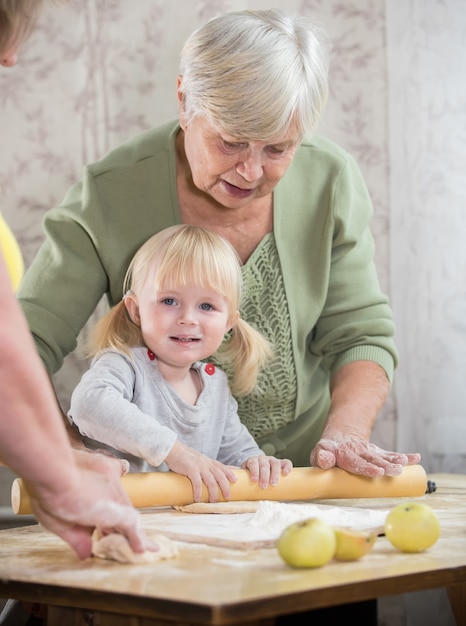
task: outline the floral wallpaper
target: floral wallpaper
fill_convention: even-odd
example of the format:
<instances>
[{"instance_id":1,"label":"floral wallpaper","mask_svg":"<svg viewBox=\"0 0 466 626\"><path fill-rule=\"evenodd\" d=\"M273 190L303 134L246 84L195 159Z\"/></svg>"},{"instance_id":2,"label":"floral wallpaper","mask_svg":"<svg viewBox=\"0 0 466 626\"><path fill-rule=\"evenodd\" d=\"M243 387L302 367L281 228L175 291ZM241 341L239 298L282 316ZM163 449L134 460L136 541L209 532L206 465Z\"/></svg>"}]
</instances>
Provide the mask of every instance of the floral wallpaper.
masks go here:
<instances>
[{"instance_id":1,"label":"floral wallpaper","mask_svg":"<svg viewBox=\"0 0 466 626\"><path fill-rule=\"evenodd\" d=\"M387 2L389 139L390 151L390 231L392 303L398 327L400 362L395 387L398 417L398 443L402 448L420 450L426 470L466 473L466 349L466 249L463 242L466 229L466 82L464 78L464 62L466 50L466 4L460 0L411 0L407 2Z\"/></svg>"},{"instance_id":2,"label":"floral wallpaper","mask_svg":"<svg viewBox=\"0 0 466 626\"><path fill-rule=\"evenodd\" d=\"M177 116L175 92L179 53L187 34L216 13L245 8L262 9L274 6L310 16L327 32L331 48L330 99L319 130L353 153L360 165L374 203L373 231L376 242L376 261L382 286L392 299L400 358L392 393L374 426L373 441L383 447L422 452L425 469L466 473L466 349L466 248L463 241L466 228L466 87L464 72L466 37L466 2L459 0L277 0L271 6L267 0L236 1L232 0L68 0L47 3L37 30L23 48L19 64L10 70L0 69L0 207L19 240L28 265L43 238L41 220L46 210L60 201L69 186L80 178L82 165L96 159L131 136ZM74 353L54 379L62 406L67 409L69 394L87 365ZM9 480L2 491L0 471L0 506L9 501ZM395 625L394 614L386 622Z\"/></svg>"}]
</instances>

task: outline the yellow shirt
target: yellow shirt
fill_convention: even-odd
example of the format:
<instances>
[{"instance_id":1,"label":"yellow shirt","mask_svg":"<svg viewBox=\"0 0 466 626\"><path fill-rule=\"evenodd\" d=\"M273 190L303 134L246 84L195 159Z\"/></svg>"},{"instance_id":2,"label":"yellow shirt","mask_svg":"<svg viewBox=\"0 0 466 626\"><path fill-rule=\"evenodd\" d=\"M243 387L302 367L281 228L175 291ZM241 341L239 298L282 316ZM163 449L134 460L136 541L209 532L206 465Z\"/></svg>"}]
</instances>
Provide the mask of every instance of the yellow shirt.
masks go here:
<instances>
[{"instance_id":1,"label":"yellow shirt","mask_svg":"<svg viewBox=\"0 0 466 626\"><path fill-rule=\"evenodd\" d=\"M6 263L7 268L9 272L14 292L16 291L22 278L24 270L24 264L22 255L16 239L0 213L0 248Z\"/></svg>"}]
</instances>

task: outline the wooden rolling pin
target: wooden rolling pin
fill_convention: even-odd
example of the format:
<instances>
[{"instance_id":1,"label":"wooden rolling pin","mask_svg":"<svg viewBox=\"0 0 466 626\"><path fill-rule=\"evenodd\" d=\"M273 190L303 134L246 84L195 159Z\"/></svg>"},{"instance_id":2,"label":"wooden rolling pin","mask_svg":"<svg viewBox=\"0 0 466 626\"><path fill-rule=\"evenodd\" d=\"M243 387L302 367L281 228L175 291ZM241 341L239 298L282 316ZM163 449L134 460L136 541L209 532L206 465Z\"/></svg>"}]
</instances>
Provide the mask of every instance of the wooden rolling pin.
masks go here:
<instances>
[{"instance_id":1,"label":"wooden rolling pin","mask_svg":"<svg viewBox=\"0 0 466 626\"><path fill-rule=\"evenodd\" d=\"M369 478L348 473L338 468L326 470L308 467L295 467L287 477L281 477L277 485L262 489L250 480L249 470L236 470L237 482L231 484L231 501L250 500L262 500L285 501L322 499L367 498L413 497L425 495L428 480L425 471L421 465L405 466L400 476L392 477ZM151 473L127 474L121 478L122 484L135 508L184 505L193 503L193 497L191 483L187 477L171 472L155 472ZM13 481L11 496L12 508L16 514L32 514L26 486L22 479L18 478ZM208 502L207 490L204 486L202 502ZM225 500L219 493L219 501Z\"/></svg>"}]
</instances>

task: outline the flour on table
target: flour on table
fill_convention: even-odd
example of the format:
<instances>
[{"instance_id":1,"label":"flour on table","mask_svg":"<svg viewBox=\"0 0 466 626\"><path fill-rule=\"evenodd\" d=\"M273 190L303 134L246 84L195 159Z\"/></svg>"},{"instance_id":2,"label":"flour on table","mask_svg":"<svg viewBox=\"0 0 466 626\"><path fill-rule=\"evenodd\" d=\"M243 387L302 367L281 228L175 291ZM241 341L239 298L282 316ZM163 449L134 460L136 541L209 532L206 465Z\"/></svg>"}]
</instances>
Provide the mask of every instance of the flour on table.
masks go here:
<instances>
[{"instance_id":1,"label":"flour on table","mask_svg":"<svg viewBox=\"0 0 466 626\"><path fill-rule=\"evenodd\" d=\"M151 536L151 541L159 546L159 550L155 552L151 551L146 551L142 553L137 553L133 551L126 537L121 534L115 533L103 536L97 528L92 535L92 552L93 556L104 559L119 561L119 562L136 564L151 563L161 560L172 558L178 555L178 549L175 543L167 537L163 535L155 535Z\"/></svg>"},{"instance_id":2,"label":"flour on table","mask_svg":"<svg viewBox=\"0 0 466 626\"><path fill-rule=\"evenodd\" d=\"M388 514L389 510L360 509L349 507L342 507L326 505L308 504L298 504L270 501L260 501L256 512L247 523L250 527L266 528L269 533L280 534L286 527L295 522L313 517L317 517L323 519L333 526L340 526L360 529L382 527Z\"/></svg>"}]
</instances>

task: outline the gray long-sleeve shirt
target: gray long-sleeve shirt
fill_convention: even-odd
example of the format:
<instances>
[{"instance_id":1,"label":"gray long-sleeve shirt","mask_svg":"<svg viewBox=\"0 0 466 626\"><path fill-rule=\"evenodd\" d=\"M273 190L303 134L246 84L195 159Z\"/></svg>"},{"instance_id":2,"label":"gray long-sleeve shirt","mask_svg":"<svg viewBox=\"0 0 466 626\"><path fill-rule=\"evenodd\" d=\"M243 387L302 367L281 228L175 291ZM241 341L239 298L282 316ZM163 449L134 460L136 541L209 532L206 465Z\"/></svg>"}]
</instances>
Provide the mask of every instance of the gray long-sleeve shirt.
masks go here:
<instances>
[{"instance_id":1,"label":"gray long-sleeve shirt","mask_svg":"<svg viewBox=\"0 0 466 626\"><path fill-rule=\"evenodd\" d=\"M131 472L162 471L169 470L164 461L177 439L186 445L225 464L239 466L249 457L263 454L246 427L241 423L237 411L237 404L230 391L225 373L218 368L206 368L204 363L197 362L193 366L199 373L202 383L202 390L195 405L187 404L161 375L157 362L149 358L147 348L139 347L131 349L132 358L111 349L98 355L73 392L68 417L85 437L86 446L94 448L106 448L129 461Z\"/></svg>"}]
</instances>

